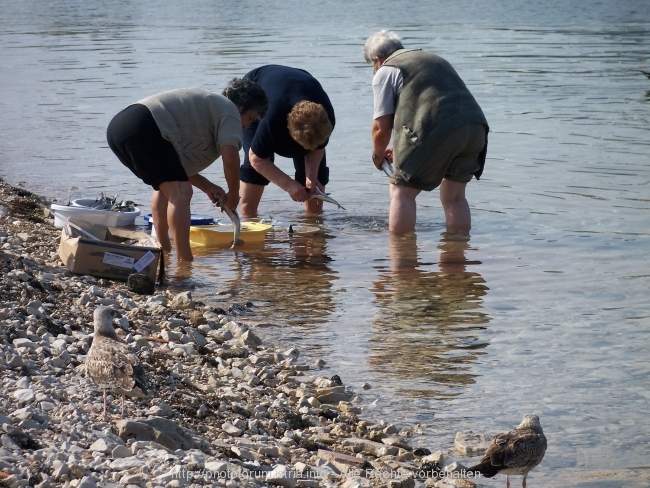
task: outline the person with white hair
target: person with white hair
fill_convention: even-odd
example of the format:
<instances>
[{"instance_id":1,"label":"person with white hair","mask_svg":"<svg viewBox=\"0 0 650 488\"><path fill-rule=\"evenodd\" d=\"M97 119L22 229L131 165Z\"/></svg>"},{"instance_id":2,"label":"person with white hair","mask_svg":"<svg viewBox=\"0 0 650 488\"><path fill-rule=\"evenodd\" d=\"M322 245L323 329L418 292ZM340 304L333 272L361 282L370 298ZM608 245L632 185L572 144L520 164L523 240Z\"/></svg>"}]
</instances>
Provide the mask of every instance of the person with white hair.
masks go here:
<instances>
[{"instance_id":1,"label":"person with white hair","mask_svg":"<svg viewBox=\"0 0 650 488\"><path fill-rule=\"evenodd\" d=\"M474 177L480 179L485 163L489 126L481 108L450 63L439 56L417 49L405 49L398 35L391 31L383 30L370 36L365 43L364 52L365 60L374 67L373 89L374 97L374 119L371 132L373 146L372 159L376 168L381 169L385 160L394 164L394 172L390 179L389 231L401 236L414 230L416 221L416 198L421 192L440 188L440 198L445 214L448 231L469 231L471 224L470 208L465 195L466 184ZM389 147L392 136L393 146Z\"/></svg>"}]
</instances>

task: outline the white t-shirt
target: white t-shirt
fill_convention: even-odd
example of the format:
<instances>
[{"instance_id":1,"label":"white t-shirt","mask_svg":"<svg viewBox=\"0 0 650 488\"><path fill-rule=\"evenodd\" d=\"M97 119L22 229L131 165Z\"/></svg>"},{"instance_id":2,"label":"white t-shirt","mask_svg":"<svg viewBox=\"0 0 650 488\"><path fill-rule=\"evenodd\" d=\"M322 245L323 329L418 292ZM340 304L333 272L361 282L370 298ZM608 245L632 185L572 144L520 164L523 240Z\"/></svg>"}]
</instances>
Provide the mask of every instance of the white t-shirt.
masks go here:
<instances>
[{"instance_id":1,"label":"white t-shirt","mask_svg":"<svg viewBox=\"0 0 650 488\"><path fill-rule=\"evenodd\" d=\"M396 113L397 98L403 87L403 78L399 68L392 66L381 66L374 76L372 83L374 98L374 119L386 115L390 115Z\"/></svg>"}]
</instances>

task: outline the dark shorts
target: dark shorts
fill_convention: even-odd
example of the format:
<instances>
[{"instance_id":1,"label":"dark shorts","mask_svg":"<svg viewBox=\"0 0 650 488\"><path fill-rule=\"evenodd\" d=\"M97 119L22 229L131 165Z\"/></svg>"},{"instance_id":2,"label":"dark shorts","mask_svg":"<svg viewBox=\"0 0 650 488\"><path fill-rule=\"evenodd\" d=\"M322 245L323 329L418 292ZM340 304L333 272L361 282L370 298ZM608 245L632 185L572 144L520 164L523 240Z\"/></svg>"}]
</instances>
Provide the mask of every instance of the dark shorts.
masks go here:
<instances>
[{"instance_id":1,"label":"dark shorts","mask_svg":"<svg viewBox=\"0 0 650 488\"><path fill-rule=\"evenodd\" d=\"M161 183L169 181L189 181L178 155L172 144L162 137L161 133L150 111L146 106L139 104L134 104L119 112L110 122L107 129L107 141L110 147L120 161L145 183L152 186L154 190L158 190Z\"/></svg>"},{"instance_id":2,"label":"dark shorts","mask_svg":"<svg viewBox=\"0 0 650 488\"><path fill-rule=\"evenodd\" d=\"M391 178L393 184L429 191L438 187L444 178L457 182L466 183L470 181L475 174L480 175L482 171L487 147L487 132L484 124L468 124L460 127L451 132L430 155L428 161L423 164L408 181L404 180L397 170Z\"/></svg>"},{"instance_id":3,"label":"dark shorts","mask_svg":"<svg viewBox=\"0 0 650 488\"><path fill-rule=\"evenodd\" d=\"M250 144L251 144L257 128L258 122L253 122L243 134L243 139L244 161L240 168L240 179L242 182L265 186L269 184L269 181L252 167L250 163L249 156ZM304 156L293 158L295 173L295 180L304 186L306 183L305 160ZM329 169L326 163L326 154L324 153L318 169L318 181L324 186L328 184L329 180ZM275 154L270 159L274 162Z\"/></svg>"}]
</instances>

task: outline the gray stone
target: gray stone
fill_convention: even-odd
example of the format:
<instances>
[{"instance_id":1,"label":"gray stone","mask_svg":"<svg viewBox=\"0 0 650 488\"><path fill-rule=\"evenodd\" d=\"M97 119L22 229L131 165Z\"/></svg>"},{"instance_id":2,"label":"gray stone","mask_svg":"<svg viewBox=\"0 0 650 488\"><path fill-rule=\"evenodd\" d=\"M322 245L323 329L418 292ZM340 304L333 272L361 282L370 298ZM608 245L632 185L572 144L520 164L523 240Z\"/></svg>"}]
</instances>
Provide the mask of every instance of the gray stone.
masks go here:
<instances>
[{"instance_id":1,"label":"gray stone","mask_svg":"<svg viewBox=\"0 0 650 488\"><path fill-rule=\"evenodd\" d=\"M224 471L224 472L228 470L229 464L228 462L218 461L211 461L205 463L204 468L207 471L214 473L218 473Z\"/></svg>"},{"instance_id":2,"label":"gray stone","mask_svg":"<svg viewBox=\"0 0 650 488\"><path fill-rule=\"evenodd\" d=\"M422 457L421 460L422 463L434 463L440 465L441 467L444 463L445 458L443 452L440 450L437 451L429 455Z\"/></svg>"},{"instance_id":3,"label":"gray stone","mask_svg":"<svg viewBox=\"0 0 650 488\"><path fill-rule=\"evenodd\" d=\"M117 471L121 471L140 467L146 465L146 460L138 458L134 456L124 458L119 458L114 460L110 462L109 467L113 470Z\"/></svg>"},{"instance_id":4,"label":"gray stone","mask_svg":"<svg viewBox=\"0 0 650 488\"><path fill-rule=\"evenodd\" d=\"M26 310L29 315L32 315L39 319L47 317L47 315L42 309L38 309L30 307L26 307Z\"/></svg>"},{"instance_id":5,"label":"gray stone","mask_svg":"<svg viewBox=\"0 0 650 488\"><path fill-rule=\"evenodd\" d=\"M353 397L353 393L344 391L336 391L345 387L332 387L334 388L317 389L317 398L321 403L337 405L342 401L345 402L349 402ZM329 390L325 392L323 390ZM334 391L328 391L333 389Z\"/></svg>"},{"instance_id":6,"label":"gray stone","mask_svg":"<svg viewBox=\"0 0 650 488\"><path fill-rule=\"evenodd\" d=\"M111 454L114 448L119 444L106 438L100 438L92 443L88 449L92 452L101 452L105 454Z\"/></svg>"},{"instance_id":7,"label":"gray stone","mask_svg":"<svg viewBox=\"0 0 650 488\"><path fill-rule=\"evenodd\" d=\"M176 465L167 472L158 476L154 480L154 486L161 484L167 486L175 486L171 483L175 483L176 486L185 486L190 482L187 478L187 473L184 467L179 465Z\"/></svg>"},{"instance_id":8,"label":"gray stone","mask_svg":"<svg viewBox=\"0 0 650 488\"><path fill-rule=\"evenodd\" d=\"M126 419L118 422L117 427L119 437L126 442L129 439L134 439L140 441L154 441L173 451L180 449L184 450L197 449L210 454L210 444L206 439L195 432L189 429L183 427L170 420L160 417L154 417L149 419L139 418L134 420Z\"/></svg>"},{"instance_id":9,"label":"gray stone","mask_svg":"<svg viewBox=\"0 0 650 488\"><path fill-rule=\"evenodd\" d=\"M122 458L129 457L133 455L132 451L127 447L123 445L118 445L113 448L111 452L111 456L114 458Z\"/></svg>"},{"instance_id":10,"label":"gray stone","mask_svg":"<svg viewBox=\"0 0 650 488\"><path fill-rule=\"evenodd\" d=\"M186 330L186 332L190 339L193 343L199 346L205 346L208 342L206 338L199 332L198 331L188 327Z\"/></svg>"},{"instance_id":11,"label":"gray stone","mask_svg":"<svg viewBox=\"0 0 650 488\"><path fill-rule=\"evenodd\" d=\"M394 436L390 436L381 439L382 443L387 445L405 449L412 450L412 449L408 443L403 437Z\"/></svg>"},{"instance_id":12,"label":"gray stone","mask_svg":"<svg viewBox=\"0 0 650 488\"><path fill-rule=\"evenodd\" d=\"M271 457L280 457L282 454L278 446L274 446L268 445L270 446L263 446L259 447L257 451L259 454Z\"/></svg>"},{"instance_id":13,"label":"gray stone","mask_svg":"<svg viewBox=\"0 0 650 488\"><path fill-rule=\"evenodd\" d=\"M254 347L258 346L262 344L262 340L249 329L240 336L240 340L243 345L250 347Z\"/></svg>"},{"instance_id":14,"label":"gray stone","mask_svg":"<svg viewBox=\"0 0 650 488\"><path fill-rule=\"evenodd\" d=\"M230 450L239 458L245 460L249 460L253 461L257 459L259 457L249 450L242 447L234 446Z\"/></svg>"},{"instance_id":15,"label":"gray stone","mask_svg":"<svg viewBox=\"0 0 650 488\"><path fill-rule=\"evenodd\" d=\"M125 475L120 478L120 484L129 486L138 486L141 482L145 482L149 479L149 475L141 472L140 473L128 474Z\"/></svg>"},{"instance_id":16,"label":"gray stone","mask_svg":"<svg viewBox=\"0 0 650 488\"><path fill-rule=\"evenodd\" d=\"M10 416L13 417L23 420L24 419L30 419L34 415L34 411L33 407L30 405L23 408L17 409L10 413Z\"/></svg>"},{"instance_id":17,"label":"gray stone","mask_svg":"<svg viewBox=\"0 0 650 488\"><path fill-rule=\"evenodd\" d=\"M180 293L174 297L171 303L171 307L177 310L193 309L195 305L192 299L191 291L186 291Z\"/></svg>"},{"instance_id":18,"label":"gray stone","mask_svg":"<svg viewBox=\"0 0 650 488\"><path fill-rule=\"evenodd\" d=\"M167 305L167 299L165 296L159 295L155 295L157 296L151 296L151 297L147 299L147 301L145 305L148 307L165 306Z\"/></svg>"},{"instance_id":19,"label":"gray stone","mask_svg":"<svg viewBox=\"0 0 650 488\"><path fill-rule=\"evenodd\" d=\"M189 325L184 319L175 317L171 317L169 320L169 327L174 328L178 328L182 327L184 328L189 326Z\"/></svg>"},{"instance_id":20,"label":"gray stone","mask_svg":"<svg viewBox=\"0 0 650 488\"><path fill-rule=\"evenodd\" d=\"M10 475L6 476L6 473L2 473L7 477L2 479L2 486L10 488L21 488L27 484L27 481L15 474Z\"/></svg>"},{"instance_id":21,"label":"gray stone","mask_svg":"<svg viewBox=\"0 0 650 488\"><path fill-rule=\"evenodd\" d=\"M179 342L183 334L177 331L162 330L161 334L161 338L164 340L171 342Z\"/></svg>"},{"instance_id":22,"label":"gray stone","mask_svg":"<svg viewBox=\"0 0 650 488\"><path fill-rule=\"evenodd\" d=\"M4 434L0 436L0 444L4 447L11 450L21 450L20 446L13 440L13 438L6 434Z\"/></svg>"},{"instance_id":23,"label":"gray stone","mask_svg":"<svg viewBox=\"0 0 650 488\"><path fill-rule=\"evenodd\" d=\"M150 416L167 417L171 417L174 413L172 409L168 404L161 400L158 400L155 404L150 407L145 413Z\"/></svg>"},{"instance_id":24,"label":"gray stone","mask_svg":"<svg viewBox=\"0 0 650 488\"><path fill-rule=\"evenodd\" d=\"M77 484L77 488L97 488L97 485L94 479L90 476L84 476L80 481L78 485Z\"/></svg>"},{"instance_id":25,"label":"gray stone","mask_svg":"<svg viewBox=\"0 0 650 488\"><path fill-rule=\"evenodd\" d=\"M243 434L242 430L236 427L232 424L229 422L224 422L222 426L222 430L229 435L233 437L239 437Z\"/></svg>"},{"instance_id":26,"label":"gray stone","mask_svg":"<svg viewBox=\"0 0 650 488\"><path fill-rule=\"evenodd\" d=\"M13 344L15 348L24 347L31 349L36 349L41 346L40 345L40 344L34 342L29 339L25 338L18 338L13 340Z\"/></svg>"},{"instance_id":27,"label":"gray stone","mask_svg":"<svg viewBox=\"0 0 650 488\"><path fill-rule=\"evenodd\" d=\"M409 476L404 476L395 479L391 479L387 484L387 488L415 488L415 482L413 478Z\"/></svg>"},{"instance_id":28,"label":"gray stone","mask_svg":"<svg viewBox=\"0 0 650 488\"><path fill-rule=\"evenodd\" d=\"M24 430L41 429L41 424L31 419L26 419L21 421L18 425L20 428Z\"/></svg>"},{"instance_id":29,"label":"gray stone","mask_svg":"<svg viewBox=\"0 0 650 488\"><path fill-rule=\"evenodd\" d=\"M28 389L19 389L13 392L13 397L20 403L25 403L33 401L35 397L35 393L32 389L26 388Z\"/></svg>"},{"instance_id":30,"label":"gray stone","mask_svg":"<svg viewBox=\"0 0 650 488\"><path fill-rule=\"evenodd\" d=\"M12 369L16 369L21 368L25 366L25 364L21 356L12 354L11 354L7 357L6 362L6 364Z\"/></svg>"},{"instance_id":31,"label":"gray stone","mask_svg":"<svg viewBox=\"0 0 650 488\"><path fill-rule=\"evenodd\" d=\"M120 305L123 309L128 310L132 310L138 307L137 306L137 305L132 299L128 298L123 298L121 299L120 300Z\"/></svg>"},{"instance_id":32,"label":"gray stone","mask_svg":"<svg viewBox=\"0 0 650 488\"><path fill-rule=\"evenodd\" d=\"M475 488L476 484L470 480L459 478L446 477L436 482L433 486L436 488Z\"/></svg>"},{"instance_id":33,"label":"gray stone","mask_svg":"<svg viewBox=\"0 0 650 488\"><path fill-rule=\"evenodd\" d=\"M15 270L14 273L17 278L24 282L26 282L30 280L31 278L31 276L26 272L22 270Z\"/></svg>"},{"instance_id":34,"label":"gray stone","mask_svg":"<svg viewBox=\"0 0 650 488\"><path fill-rule=\"evenodd\" d=\"M470 457L479 456L485 454L489 445L490 445L491 439L482 434L475 434L471 432L458 432L455 437L454 446L457 451L463 456Z\"/></svg>"},{"instance_id":35,"label":"gray stone","mask_svg":"<svg viewBox=\"0 0 650 488\"><path fill-rule=\"evenodd\" d=\"M52 476L55 480L56 481L62 481L67 478L70 473L70 471L69 467L65 464L62 464L56 468L52 471Z\"/></svg>"},{"instance_id":36,"label":"gray stone","mask_svg":"<svg viewBox=\"0 0 650 488\"><path fill-rule=\"evenodd\" d=\"M466 467L462 464L458 462L454 462L449 465L445 466L443 470L446 473L461 473L465 471L467 471L467 467Z\"/></svg>"},{"instance_id":37,"label":"gray stone","mask_svg":"<svg viewBox=\"0 0 650 488\"><path fill-rule=\"evenodd\" d=\"M189 357L196 353L196 351L193 345L191 344L176 344L174 347L173 351L174 355L181 356Z\"/></svg>"},{"instance_id":38,"label":"gray stone","mask_svg":"<svg viewBox=\"0 0 650 488\"><path fill-rule=\"evenodd\" d=\"M295 347L293 347L289 349L282 353L285 358L291 358L296 359L300 356L299 350Z\"/></svg>"},{"instance_id":39,"label":"gray stone","mask_svg":"<svg viewBox=\"0 0 650 488\"><path fill-rule=\"evenodd\" d=\"M278 465L270 472L266 474L265 481L271 484L288 488L295 488L296 484L296 478L293 472L286 466L282 465Z\"/></svg>"},{"instance_id":40,"label":"gray stone","mask_svg":"<svg viewBox=\"0 0 650 488\"><path fill-rule=\"evenodd\" d=\"M99 286L95 285L91 285L88 289L87 291L91 296L100 297L100 298L105 296L103 292Z\"/></svg>"},{"instance_id":41,"label":"gray stone","mask_svg":"<svg viewBox=\"0 0 650 488\"><path fill-rule=\"evenodd\" d=\"M347 465L352 466L358 468L364 468L366 461L364 458L360 458L343 453L336 452L322 449L319 449L317 453L318 457L324 460Z\"/></svg>"},{"instance_id":42,"label":"gray stone","mask_svg":"<svg viewBox=\"0 0 650 488\"><path fill-rule=\"evenodd\" d=\"M47 401L41 401L40 404L40 408L44 411L49 411L53 410L56 406L54 403Z\"/></svg>"},{"instance_id":43,"label":"gray stone","mask_svg":"<svg viewBox=\"0 0 650 488\"><path fill-rule=\"evenodd\" d=\"M235 337L239 337L243 334L248 330L248 326L244 324L240 324L235 321L230 321L225 324L224 329L230 330L234 338Z\"/></svg>"},{"instance_id":44,"label":"gray stone","mask_svg":"<svg viewBox=\"0 0 650 488\"><path fill-rule=\"evenodd\" d=\"M397 447L388 446L381 443L359 438L350 438L342 440L342 445L350 447L356 452L363 452L378 457L389 455L393 456L398 454L399 450Z\"/></svg>"}]
</instances>

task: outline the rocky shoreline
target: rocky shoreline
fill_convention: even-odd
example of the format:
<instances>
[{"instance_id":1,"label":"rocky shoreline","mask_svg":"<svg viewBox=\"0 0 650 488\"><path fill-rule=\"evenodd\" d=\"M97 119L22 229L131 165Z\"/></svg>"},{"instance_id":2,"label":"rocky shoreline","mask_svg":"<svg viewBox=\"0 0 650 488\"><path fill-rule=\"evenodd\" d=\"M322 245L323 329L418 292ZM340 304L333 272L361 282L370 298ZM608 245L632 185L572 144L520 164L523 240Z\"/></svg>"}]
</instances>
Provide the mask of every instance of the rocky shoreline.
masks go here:
<instances>
[{"instance_id":1,"label":"rocky shoreline","mask_svg":"<svg viewBox=\"0 0 650 488\"><path fill-rule=\"evenodd\" d=\"M165 487L198 486L254 487L271 486L296 487L475 487L474 482L462 478L463 467L456 463L443 469L444 454L412 446L409 440L418 427L401 428L389 423L363 421L357 394L336 376L328 378L318 374L322 363L303 364L296 348L280 351L263 344L244 317L193 299L190 292L175 293L158 286L152 296L132 293L125 283L71 274L58 259L59 231L44 213L48 203L36 195L0 181L0 383L4 394L0 398L0 487ZM126 418L104 421L102 392L86 377L84 359L92 341L93 310L100 305L112 306L123 314L117 332L143 362L151 391L149 397L128 399ZM109 397L112 415L119 413L119 398ZM478 439L457 440L457 449L470 446Z\"/></svg>"}]
</instances>

